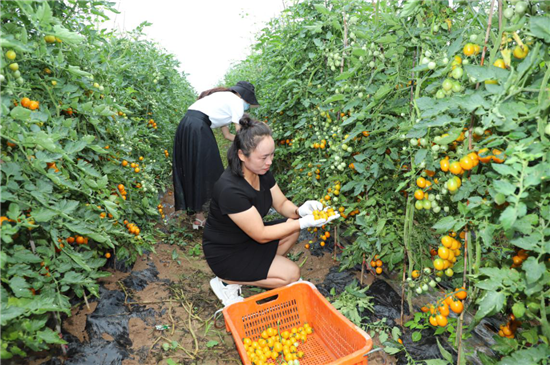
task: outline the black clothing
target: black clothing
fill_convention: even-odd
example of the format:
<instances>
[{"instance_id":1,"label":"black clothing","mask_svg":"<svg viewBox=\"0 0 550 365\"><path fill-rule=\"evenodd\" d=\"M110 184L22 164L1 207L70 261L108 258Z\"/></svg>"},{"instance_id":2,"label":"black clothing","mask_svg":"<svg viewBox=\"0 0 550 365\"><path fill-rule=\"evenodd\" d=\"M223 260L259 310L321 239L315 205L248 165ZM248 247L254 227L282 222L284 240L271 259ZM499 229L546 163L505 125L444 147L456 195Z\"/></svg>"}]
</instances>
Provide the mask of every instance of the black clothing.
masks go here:
<instances>
[{"instance_id":1,"label":"black clothing","mask_svg":"<svg viewBox=\"0 0 550 365\"><path fill-rule=\"evenodd\" d=\"M204 204L211 198L214 184L223 172L223 166L215 137L210 127L211 122L206 114L193 110L188 110L178 126L175 136L173 155L173 179L175 203L175 210L201 211Z\"/></svg>"},{"instance_id":2,"label":"black clothing","mask_svg":"<svg viewBox=\"0 0 550 365\"><path fill-rule=\"evenodd\" d=\"M272 205L272 198L270 190L276 183L270 171L260 177L260 191L255 190L243 177L233 175L228 167L223 173L215 185L210 206L210 210L203 236L203 248L206 259L213 272L222 279L237 281L255 281L267 278L268 271L275 256L279 243L279 239L262 244L255 241L233 222L227 215L246 211L254 206L262 217L266 216ZM263 223L267 226L287 221L285 219Z\"/></svg>"}]
</instances>

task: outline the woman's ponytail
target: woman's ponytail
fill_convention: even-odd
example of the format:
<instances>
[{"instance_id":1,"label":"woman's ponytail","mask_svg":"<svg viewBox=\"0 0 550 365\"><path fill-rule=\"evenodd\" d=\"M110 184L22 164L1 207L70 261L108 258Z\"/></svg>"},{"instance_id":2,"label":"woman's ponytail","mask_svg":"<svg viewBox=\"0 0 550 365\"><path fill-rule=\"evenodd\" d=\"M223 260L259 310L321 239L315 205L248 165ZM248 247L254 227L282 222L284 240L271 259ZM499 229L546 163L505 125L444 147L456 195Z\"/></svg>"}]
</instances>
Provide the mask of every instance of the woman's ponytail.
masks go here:
<instances>
[{"instance_id":1,"label":"woman's ponytail","mask_svg":"<svg viewBox=\"0 0 550 365\"><path fill-rule=\"evenodd\" d=\"M245 113L239 122L240 130L236 133L235 138L227 153L228 164L232 173L238 176L243 176L242 163L238 155L239 149L246 157L250 156L250 153L254 151L261 140L267 136L271 136L272 134L271 130L267 124L253 119L249 114Z\"/></svg>"}]
</instances>

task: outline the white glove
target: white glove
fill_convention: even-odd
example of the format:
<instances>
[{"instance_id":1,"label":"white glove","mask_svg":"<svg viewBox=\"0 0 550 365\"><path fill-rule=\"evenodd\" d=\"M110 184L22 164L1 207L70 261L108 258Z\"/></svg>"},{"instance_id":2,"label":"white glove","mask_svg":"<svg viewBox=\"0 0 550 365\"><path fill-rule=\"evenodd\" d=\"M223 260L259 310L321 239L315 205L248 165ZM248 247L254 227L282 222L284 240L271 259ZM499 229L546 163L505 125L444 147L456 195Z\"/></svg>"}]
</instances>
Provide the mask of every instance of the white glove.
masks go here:
<instances>
[{"instance_id":1,"label":"white glove","mask_svg":"<svg viewBox=\"0 0 550 365\"><path fill-rule=\"evenodd\" d=\"M315 220L314 216L310 214L303 217L298 220L300 225L300 229L319 227L323 226L328 221L325 219L321 219Z\"/></svg>"},{"instance_id":2,"label":"white glove","mask_svg":"<svg viewBox=\"0 0 550 365\"><path fill-rule=\"evenodd\" d=\"M320 227L338 218L340 218L340 216L337 212L336 214L332 216L327 219L321 219L315 220L315 219L313 215L306 215L306 216L299 219L300 227L300 229L311 228L316 227Z\"/></svg>"},{"instance_id":3,"label":"white glove","mask_svg":"<svg viewBox=\"0 0 550 365\"><path fill-rule=\"evenodd\" d=\"M323 205L321 202L313 200L307 200L303 205L298 208L298 213L300 217L304 217L313 213L314 210L320 211L323 209Z\"/></svg>"}]
</instances>

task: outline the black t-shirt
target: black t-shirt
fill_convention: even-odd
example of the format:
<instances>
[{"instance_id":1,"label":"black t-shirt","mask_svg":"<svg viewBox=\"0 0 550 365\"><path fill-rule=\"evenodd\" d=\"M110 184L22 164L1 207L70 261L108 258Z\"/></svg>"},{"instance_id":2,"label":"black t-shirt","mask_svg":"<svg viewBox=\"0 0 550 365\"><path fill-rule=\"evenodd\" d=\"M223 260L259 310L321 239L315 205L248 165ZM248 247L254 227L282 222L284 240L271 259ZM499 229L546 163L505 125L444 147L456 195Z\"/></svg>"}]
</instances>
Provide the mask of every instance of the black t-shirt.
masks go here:
<instances>
[{"instance_id":1,"label":"black t-shirt","mask_svg":"<svg viewBox=\"0 0 550 365\"><path fill-rule=\"evenodd\" d=\"M274 177L270 171L263 175L259 175L260 181L260 190L256 190L242 177L234 175L228 167L216 183L215 183L206 226L204 230L203 238L205 242L230 244L249 241L250 237L229 218L228 214L233 214L243 212L254 206L262 217L266 216L272 205L272 198L270 189L276 184Z\"/></svg>"}]
</instances>

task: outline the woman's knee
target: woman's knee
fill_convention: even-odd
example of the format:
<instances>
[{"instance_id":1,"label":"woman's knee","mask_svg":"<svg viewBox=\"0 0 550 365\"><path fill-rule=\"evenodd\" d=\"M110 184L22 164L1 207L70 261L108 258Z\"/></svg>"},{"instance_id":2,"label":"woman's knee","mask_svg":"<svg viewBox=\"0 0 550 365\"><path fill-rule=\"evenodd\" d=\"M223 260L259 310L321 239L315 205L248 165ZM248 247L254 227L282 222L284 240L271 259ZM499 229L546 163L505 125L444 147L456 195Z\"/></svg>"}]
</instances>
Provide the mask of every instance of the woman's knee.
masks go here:
<instances>
[{"instance_id":1,"label":"woman's knee","mask_svg":"<svg viewBox=\"0 0 550 365\"><path fill-rule=\"evenodd\" d=\"M293 265L289 267L289 269L287 273L286 281L287 281L285 285L287 285L297 281L300 279L300 274L301 274L299 266L293 263Z\"/></svg>"}]
</instances>

